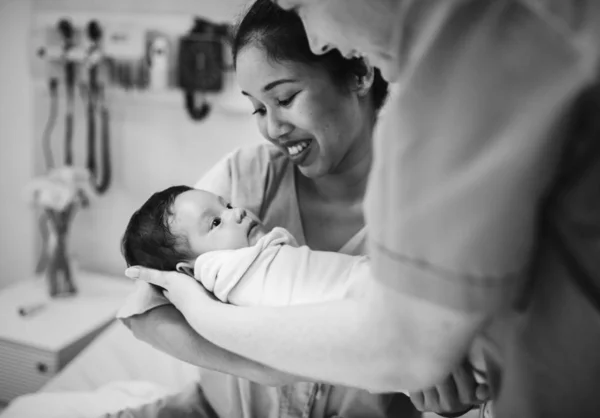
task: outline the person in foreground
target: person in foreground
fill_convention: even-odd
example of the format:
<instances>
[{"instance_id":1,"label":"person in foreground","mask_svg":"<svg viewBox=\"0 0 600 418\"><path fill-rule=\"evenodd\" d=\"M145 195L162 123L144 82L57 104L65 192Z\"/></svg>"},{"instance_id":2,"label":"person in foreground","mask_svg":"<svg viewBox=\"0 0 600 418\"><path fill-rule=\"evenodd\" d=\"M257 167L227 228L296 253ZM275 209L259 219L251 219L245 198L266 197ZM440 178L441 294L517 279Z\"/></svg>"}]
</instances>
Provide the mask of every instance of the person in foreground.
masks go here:
<instances>
[{"instance_id":1,"label":"person in foreground","mask_svg":"<svg viewBox=\"0 0 600 418\"><path fill-rule=\"evenodd\" d=\"M129 275L167 288L175 304L188 305L197 316L211 319L197 325L205 338L235 353L288 372L379 390L428 387L443 378L462 358L477 335L484 337L497 417L595 416L600 409L600 398L591 392L600 385L600 320L598 248L599 202L594 187L600 177L596 128L590 107L597 112L600 24L600 3L595 1L520 1L434 0L425 2L382 0L280 0L280 6L295 10L304 22L314 53L326 53L336 47L347 57L362 53L391 80L397 80L401 88L378 127L372 168L365 203L373 277L369 296L302 307L250 308L219 304L200 291L184 295L175 274L142 269L129 270ZM240 338L241 330L253 329Z\"/></svg>"}]
</instances>

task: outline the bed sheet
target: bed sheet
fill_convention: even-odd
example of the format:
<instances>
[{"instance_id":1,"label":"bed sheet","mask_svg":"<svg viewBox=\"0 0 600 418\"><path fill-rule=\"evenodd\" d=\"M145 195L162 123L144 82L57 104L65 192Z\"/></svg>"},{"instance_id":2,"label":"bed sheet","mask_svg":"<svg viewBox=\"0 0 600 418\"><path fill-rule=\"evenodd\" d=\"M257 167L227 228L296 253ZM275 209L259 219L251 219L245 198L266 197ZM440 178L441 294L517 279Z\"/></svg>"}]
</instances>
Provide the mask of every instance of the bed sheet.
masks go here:
<instances>
[{"instance_id":1,"label":"bed sheet","mask_svg":"<svg viewBox=\"0 0 600 418\"><path fill-rule=\"evenodd\" d=\"M136 339L126 327L118 321L105 330L62 371L37 393L22 396L16 399L0 414L0 418L98 418L108 413L150 402L182 389L199 378L197 368L167 355Z\"/></svg>"},{"instance_id":2,"label":"bed sheet","mask_svg":"<svg viewBox=\"0 0 600 418\"><path fill-rule=\"evenodd\" d=\"M191 381L198 378L197 368L165 354L145 343L136 339L130 331L119 321L110 326L71 362L64 370L40 390L47 392L66 391L79 391L92 390L114 381L139 380L153 382L175 390L179 389Z\"/></svg>"}]
</instances>

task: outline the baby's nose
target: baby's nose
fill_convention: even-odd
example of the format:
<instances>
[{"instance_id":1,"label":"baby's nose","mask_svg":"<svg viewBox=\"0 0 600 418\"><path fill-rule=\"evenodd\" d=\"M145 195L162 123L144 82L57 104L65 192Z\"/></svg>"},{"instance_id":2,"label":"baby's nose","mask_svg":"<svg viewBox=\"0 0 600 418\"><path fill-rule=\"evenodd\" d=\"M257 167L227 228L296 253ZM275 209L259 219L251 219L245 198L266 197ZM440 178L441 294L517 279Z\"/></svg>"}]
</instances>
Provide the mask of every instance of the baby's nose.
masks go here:
<instances>
[{"instance_id":1,"label":"baby's nose","mask_svg":"<svg viewBox=\"0 0 600 418\"><path fill-rule=\"evenodd\" d=\"M245 209L241 208L234 208L233 211L235 221L239 223L240 222L246 217L246 213Z\"/></svg>"}]
</instances>

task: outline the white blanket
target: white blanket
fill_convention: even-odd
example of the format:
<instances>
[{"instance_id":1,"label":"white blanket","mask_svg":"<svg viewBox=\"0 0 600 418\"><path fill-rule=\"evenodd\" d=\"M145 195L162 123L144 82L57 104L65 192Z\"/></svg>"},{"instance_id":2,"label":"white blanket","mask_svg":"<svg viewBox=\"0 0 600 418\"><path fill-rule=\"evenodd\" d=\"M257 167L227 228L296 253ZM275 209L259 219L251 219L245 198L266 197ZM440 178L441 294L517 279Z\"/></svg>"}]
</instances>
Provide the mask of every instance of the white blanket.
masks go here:
<instances>
[{"instance_id":1,"label":"white blanket","mask_svg":"<svg viewBox=\"0 0 600 418\"><path fill-rule=\"evenodd\" d=\"M282 228L274 228L271 232L260 239L254 246L235 250L212 251L199 256L195 262L194 273L197 280L221 301L241 306L280 306L320 302L345 297L353 282L369 276L369 265L367 256L352 256L340 253L317 251L310 250L307 246L298 247L296 241L288 231ZM123 319L146 312L156 307L170 303L158 289L143 282L139 282L136 289L116 316Z\"/></svg>"}]
</instances>

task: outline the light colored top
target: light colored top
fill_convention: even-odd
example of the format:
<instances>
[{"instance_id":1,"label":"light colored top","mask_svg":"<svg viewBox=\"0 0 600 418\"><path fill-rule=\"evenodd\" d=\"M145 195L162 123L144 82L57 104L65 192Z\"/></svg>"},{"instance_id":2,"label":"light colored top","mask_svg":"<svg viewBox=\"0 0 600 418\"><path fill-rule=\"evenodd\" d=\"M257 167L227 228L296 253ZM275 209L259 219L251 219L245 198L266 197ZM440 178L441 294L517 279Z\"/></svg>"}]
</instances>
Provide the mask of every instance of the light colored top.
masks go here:
<instances>
[{"instance_id":1,"label":"light colored top","mask_svg":"<svg viewBox=\"0 0 600 418\"><path fill-rule=\"evenodd\" d=\"M495 406L514 408L524 416L546 416L539 407L549 411L554 401L570 407L582 401L566 392L570 382L579 382L579 388L594 368L593 361L568 361L561 371L557 362L593 341L590 331L598 328L591 318L586 325L562 301L577 303L555 276L567 276L555 253L549 254L548 230L541 226L546 194L552 188L566 143L582 138L566 135L567 115L582 92L599 80L600 1L516 0L502 1L442 0L403 2L396 24L395 47L400 57L401 75L399 85L375 131L374 159L365 200L365 214L369 230L369 250L375 279L394 290L454 310L495 318L478 342L485 347L489 381L492 385L492 393L500 393L499 382L506 383ZM517 312L516 305L527 297L527 284L536 282L545 288L542 301L537 300L537 319L518 317L518 327L510 317ZM595 207L592 198L577 213L586 220L569 224L580 231L588 259L594 258L593 218L584 212ZM542 315L554 322L558 315L572 316L582 334L567 333L566 322L539 323ZM515 328L525 336L526 343L513 337ZM550 347L539 358L538 347ZM591 344L583 352L594 353ZM561 346L561 333L568 336ZM558 291L567 297L553 297ZM573 196L566 197L573 206Z\"/></svg>"},{"instance_id":2,"label":"light colored top","mask_svg":"<svg viewBox=\"0 0 600 418\"><path fill-rule=\"evenodd\" d=\"M57 298L49 298L47 282L41 278L19 282L3 289L0 294L0 339L23 345L53 352L59 351L114 320L115 313L133 287L131 281L88 272L78 271L74 279L79 293L73 297ZM32 313L28 316L19 315L19 308L32 308Z\"/></svg>"},{"instance_id":3,"label":"light colored top","mask_svg":"<svg viewBox=\"0 0 600 418\"><path fill-rule=\"evenodd\" d=\"M581 2L545 0L490 2L448 0L429 2L406 2L397 19L395 45L400 54L402 71L399 88L378 125L375 135L374 163L365 200L365 214L369 228L369 251L376 279L397 290L440 305L466 311L492 312L511 306L526 282L535 250L541 203L553 180L565 139L561 129L565 114L578 94L597 77L600 49L600 1Z\"/></svg>"}]
</instances>

